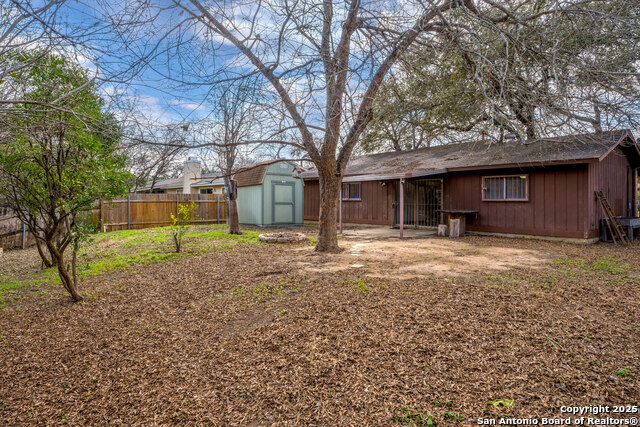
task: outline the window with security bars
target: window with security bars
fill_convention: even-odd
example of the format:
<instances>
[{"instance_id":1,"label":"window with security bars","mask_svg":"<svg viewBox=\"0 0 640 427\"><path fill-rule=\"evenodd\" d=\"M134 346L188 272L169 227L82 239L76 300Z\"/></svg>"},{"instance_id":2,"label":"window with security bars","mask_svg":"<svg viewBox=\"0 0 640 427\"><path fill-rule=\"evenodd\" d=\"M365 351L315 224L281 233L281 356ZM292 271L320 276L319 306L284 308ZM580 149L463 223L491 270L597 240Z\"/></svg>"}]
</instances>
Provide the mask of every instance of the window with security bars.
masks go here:
<instances>
[{"instance_id":1,"label":"window with security bars","mask_svg":"<svg viewBox=\"0 0 640 427\"><path fill-rule=\"evenodd\" d=\"M361 183L342 183L342 200L361 200Z\"/></svg>"},{"instance_id":2,"label":"window with security bars","mask_svg":"<svg viewBox=\"0 0 640 427\"><path fill-rule=\"evenodd\" d=\"M524 201L528 200L528 175L515 175L512 176L483 177L483 190L482 199L488 201Z\"/></svg>"}]
</instances>

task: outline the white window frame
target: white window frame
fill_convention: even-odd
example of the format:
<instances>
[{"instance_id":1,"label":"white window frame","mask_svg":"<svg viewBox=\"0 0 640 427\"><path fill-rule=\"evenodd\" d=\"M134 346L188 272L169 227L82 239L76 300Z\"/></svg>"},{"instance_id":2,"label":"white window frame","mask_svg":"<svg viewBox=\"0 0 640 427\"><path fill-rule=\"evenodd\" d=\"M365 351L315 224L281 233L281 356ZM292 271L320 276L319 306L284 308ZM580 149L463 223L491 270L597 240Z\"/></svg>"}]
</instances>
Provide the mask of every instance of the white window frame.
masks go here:
<instances>
[{"instance_id":1,"label":"white window frame","mask_svg":"<svg viewBox=\"0 0 640 427\"><path fill-rule=\"evenodd\" d=\"M529 174L513 174L511 175L502 175L482 176L482 184L481 191L482 201L493 202L524 202L529 201ZM524 180L525 188L524 198L507 198L507 191L506 187L507 183L507 178L519 178ZM497 178L502 179L503 183L503 198L498 199L494 198L487 198L486 195L487 188L486 183L486 179L495 179Z\"/></svg>"}]
</instances>

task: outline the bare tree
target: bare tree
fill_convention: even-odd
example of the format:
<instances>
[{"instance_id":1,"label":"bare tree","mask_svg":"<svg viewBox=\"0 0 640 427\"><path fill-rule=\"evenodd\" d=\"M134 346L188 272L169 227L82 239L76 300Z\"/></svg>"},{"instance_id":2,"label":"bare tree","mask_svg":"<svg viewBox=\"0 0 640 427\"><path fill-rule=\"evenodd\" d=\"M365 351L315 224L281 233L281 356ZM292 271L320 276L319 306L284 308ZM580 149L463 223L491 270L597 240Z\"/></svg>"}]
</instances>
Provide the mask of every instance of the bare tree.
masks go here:
<instances>
[{"instance_id":1,"label":"bare tree","mask_svg":"<svg viewBox=\"0 0 640 427\"><path fill-rule=\"evenodd\" d=\"M156 123L148 118L144 118L134 112L129 112L126 118L121 120L123 135L120 147L120 151L126 154L128 169L132 175L129 187L131 192L135 192L141 187L147 187L147 191L152 192L158 180L163 179L169 176L178 174L179 161L187 154L188 148L186 140L188 135L182 128L186 125L164 124Z\"/></svg>"},{"instance_id":2,"label":"bare tree","mask_svg":"<svg viewBox=\"0 0 640 427\"><path fill-rule=\"evenodd\" d=\"M258 126L256 111L256 84L255 79L246 79L226 86L218 96L213 108L213 113L219 124L219 138L214 149L218 157L218 167L222 171L227 197L229 234L241 234L238 215L237 196L237 183L232 179L233 173L238 166L237 161L239 150L245 141L251 139L252 133Z\"/></svg>"}]
</instances>

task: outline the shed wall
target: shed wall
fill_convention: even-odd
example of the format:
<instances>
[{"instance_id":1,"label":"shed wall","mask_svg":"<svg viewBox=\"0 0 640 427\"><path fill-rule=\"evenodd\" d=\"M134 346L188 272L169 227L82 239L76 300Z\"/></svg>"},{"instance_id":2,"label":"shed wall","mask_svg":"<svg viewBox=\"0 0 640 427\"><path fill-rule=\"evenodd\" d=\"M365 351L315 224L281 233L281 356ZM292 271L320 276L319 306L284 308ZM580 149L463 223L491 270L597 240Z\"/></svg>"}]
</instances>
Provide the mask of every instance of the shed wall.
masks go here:
<instances>
[{"instance_id":1,"label":"shed wall","mask_svg":"<svg viewBox=\"0 0 640 427\"><path fill-rule=\"evenodd\" d=\"M239 187L237 190L238 219L241 224L263 225L262 220L262 185L256 185L255 186Z\"/></svg>"}]
</instances>

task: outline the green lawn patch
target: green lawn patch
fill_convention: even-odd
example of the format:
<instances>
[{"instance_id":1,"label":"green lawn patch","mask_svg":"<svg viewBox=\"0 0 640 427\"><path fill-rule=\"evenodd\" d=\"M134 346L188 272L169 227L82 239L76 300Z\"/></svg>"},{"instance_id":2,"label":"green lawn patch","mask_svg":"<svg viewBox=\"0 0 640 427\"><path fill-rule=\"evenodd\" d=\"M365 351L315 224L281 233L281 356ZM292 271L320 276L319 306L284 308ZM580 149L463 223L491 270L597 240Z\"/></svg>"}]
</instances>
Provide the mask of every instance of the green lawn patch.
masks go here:
<instances>
[{"instance_id":1,"label":"green lawn patch","mask_svg":"<svg viewBox=\"0 0 640 427\"><path fill-rule=\"evenodd\" d=\"M228 235L226 225L208 225L206 226L193 226L185 236L185 251L179 254L174 252L170 227L160 227L151 229L114 231L106 233L99 233L94 236L94 243L84 248L78 259L78 274L80 281L111 271L120 270L136 266L163 262L182 257L201 254L211 250L230 252L239 244L259 244L258 233L254 231L244 231L242 235ZM0 275L0 305L2 305L7 294L26 287L41 287L45 285L55 285L60 282L56 267L41 271L26 274ZM30 250L24 253L34 258L33 262L38 263L36 250ZM71 257L69 252L67 259Z\"/></svg>"}]
</instances>

